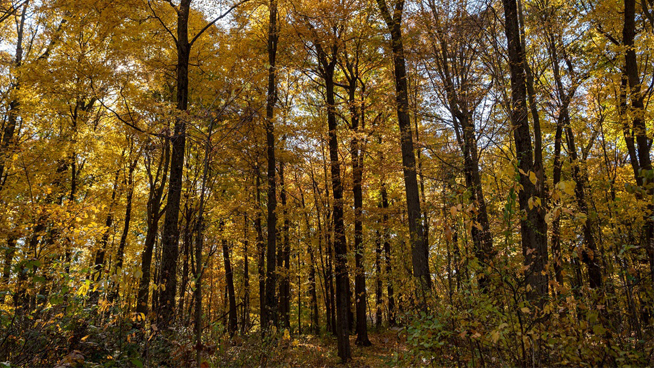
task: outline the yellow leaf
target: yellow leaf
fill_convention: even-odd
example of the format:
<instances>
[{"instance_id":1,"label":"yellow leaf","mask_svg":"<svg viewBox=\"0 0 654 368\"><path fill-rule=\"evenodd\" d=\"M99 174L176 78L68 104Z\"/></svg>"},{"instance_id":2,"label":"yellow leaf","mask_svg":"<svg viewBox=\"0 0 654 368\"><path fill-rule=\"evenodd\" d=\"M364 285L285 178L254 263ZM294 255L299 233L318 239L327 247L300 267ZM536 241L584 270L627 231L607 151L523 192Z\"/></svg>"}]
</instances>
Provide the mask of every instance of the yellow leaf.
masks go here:
<instances>
[{"instance_id":1,"label":"yellow leaf","mask_svg":"<svg viewBox=\"0 0 654 368\"><path fill-rule=\"evenodd\" d=\"M494 344L495 343L499 340L500 334L498 331L493 331L491 334L491 340Z\"/></svg>"},{"instance_id":2,"label":"yellow leaf","mask_svg":"<svg viewBox=\"0 0 654 368\"><path fill-rule=\"evenodd\" d=\"M532 183L533 184L535 185L537 181L537 179L536 174L532 171L530 171L529 174L529 178Z\"/></svg>"}]
</instances>

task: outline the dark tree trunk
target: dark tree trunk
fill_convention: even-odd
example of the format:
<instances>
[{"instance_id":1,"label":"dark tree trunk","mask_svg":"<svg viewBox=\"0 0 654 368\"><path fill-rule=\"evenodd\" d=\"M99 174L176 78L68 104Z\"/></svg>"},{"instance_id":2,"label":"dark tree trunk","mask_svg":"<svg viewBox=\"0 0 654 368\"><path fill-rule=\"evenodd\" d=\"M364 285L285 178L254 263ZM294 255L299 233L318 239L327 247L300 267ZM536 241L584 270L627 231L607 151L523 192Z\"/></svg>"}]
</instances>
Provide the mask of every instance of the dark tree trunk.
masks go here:
<instances>
[{"instance_id":1,"label":"dark tree trunk","mask_svg":"<svg viewBox=\"0 0 654 368\"><path fill-rule=\"evenodd\" d=\"M243 313L241 327L244 335L246 333L249 325L250 294L249 275L249 265L248 248L249 244L248 233L248 218L247 213L244 213L243 218L243 248L244 255L243 268L244 287L243 302Z\"/></svg>"},{"instance_id":2,"label":"dark tree trunk","mask_svg":"<svg viewBox=\"0 0 654 368\"><path fill-rule=\"evenodd\" d=\"M13 234L9 234L7 239L6 246L4 253L4 261L2 279L2 283L4 286L2 290L4 292L8 292L9 283L11 275L11 269L16 251L16 238ZM5 303L7 293L3 293L1 298L0 303Z\"/></svg>"},{"instance_id":3,"label":"dark tree trunk","mask_svg":"<svg viewBox=\"0 0 654 368\"><path fill-rule=\"evenodd\" d=\"M575 182L575 194L580 211L586 216L586 220L583 226L584 230L584 240L585 246L582 252L582 261L588 266L589 282L589 286L594 289L602 286L602 278L600 262L602 257L598 251L592 231L594 221L589 212L584 190L587 183L587 178L581 171L579 167L580 162L577 153L572 130L570 126L569 118L567 118L565 130L572 169L572 175Z\"/></svg>"},{"instance_id":4,"label":"dark tree trunk","mask_svg":"<svg viewBox=\"0 0 654 368\"><path fill-rule=\"evenodd\" d=\"M408 87L402 32L401 28L404 0L396 0L392 15L388 8L385 0L376 0L391 35L396 93L397 114L401 137L401 148L409 227L412 250L412 261L414 277L418 278L421 303L425 309L424 302L427 294L431 289L431 277L429 269L429 252L428 245L425 241L422 220L422 215L416 169L416 163L409 112Z\"/></svg>"},{"instance_id":5,"label":"dark tree trunk","mask_svg":"<svg viewBox=\"0 0 654 368\"><path fill-rule=\"evenodd\" d=\"M325 239L327 230L323 227L322 218L322 213L320 203L318 185L311 171L312 179L312 185L314 196L314 201L316 209L316 217L318 228L318 250L322 268L322 272L324 284L324 288L325 296L324 294L326 329L328 331L333 331L333 326L336 327L333 323L332 305L331 276L331 267L329 255L324 256L323 249L323 240ZM329 253L329 245L327 245L328 251Z\"/></svg>"},{"instance_id":6,"label":"dark tree trunk","mask_svg":"<svg viewBox=\"0 0 654 368\"><path fill-rule=\"evenodd\" d=\"M259 168L257 164L255 172L255 184L257 208L255 220L256 240L257 244L258 260L259 296L260 316L260 320L263 321L265 302L265 275L266 277L265 268L265 252L266 250L264 245L261 212L260 206L261 204L260 175Z\"/></svg>"},{"instance_id":7,"label":"dark tree trunk","mask_svg":"<svg viewBox=\"0 0 654 368\"><path fill-rule=\"evenodd\" d=\"M387 293L388 303L388 316L389 326L394 326L396 322L395 317L396 312L395 309L395 304L393 284L392 280L393 278L393 273L390 242L389 239L389 235L386 230L388 225L388 211L389 207L388 196L385 183L381 183L382 212L382 222L384 231L383 240L383 248L386 264Z\"/></svg>"},{"instance_id":8,"label":"dark tree trunk","mask_svg":"<svg viewBox=\"0 0 654 368\"><path fill-rule=\"evenodd\" d=\"M105 256L107 251L108 243L111 232L111 228L113 225L113 212L116 201L116 197L120 170L117 170L115 176L111 199L111 203L109 207L109 212L107 215L105 222L105 229L99 243L99 248L95 256L91 278L93 282L100 283L102 278L105 265ZM94 287L94 291L91 292L89 296L90 303L93 305L97 305L99 298L99 290Z\"/></svg>"},{"instance_id":9,"label":"dark tree trunk","mask_svg":"<svg viewBox=\"0 0 654 368\"><path fill-rule=\"evenodd\" d=\"M464 62L468 57L467 53L471 50L454 46L454 55L450 55L450 47L448 41L438 34L440 50L435 50L438 60L438 66L446 92L448 107L453 119L457 141L463 154L464 164L464 175L467 188L471 195L471 200L476 204L477 210L475 221L480 225L471 227L471 235L473 240L475 256L483 266L488 265L494 257L493 242L482 185L479 167L479 158L475 124L473 120L473 112L479 101L469 101L462 97L470 95L469 84L456 85L455 81L465 80L459 75L469 73L472 65ZM488 280L482 272L479 279L481 291L487 291ZM453 76L452 71L460 73Z\"/></svg>"},{"instance_id":10,"label":"dark tree trunk","mask_svg":"<svg viewBox=\"0 0 654 368\"><path fill-rule=\"evenodd\" d=\"M561 236L560 215L555 214L552 224L551 246L552 250L555 279L559 286L563 286L563 260L561 252ZM557 126L555 134L555 139L553 165L553 186L555 187L561 180L562 165L561 158L561 151L563 123L563 116L559 116L557 120Z\"/></svg>"},{"instance_id":11,"label":"dark tree trunk","mask_svg":"<svg viewBox=\"0 0 654 368\"><path fill-rule=\"evenodd\" d=\"M182 229L183 261L182 266L179 302L177 310L179 315L184 319L184 313L185 297L189 279L189 271L192 254L191 254L193 246L193 233L199 231L193 224L194 210L188 206L191 205L189 199L189 195L187 191L186 199L184 219L185 223ZM199 226L199 222L195 225ZM190 303L189 305L189 313L190 311Z\"/></svg>"},{"instance_id":12,"label":"dark tree trunk","mask_svg":"<svg viewBox=\"0 0 654 368\"><path fill-rule=\"evenodd\" d=\"M317 334L320 330L319 325L319 314L317 293L316 284L316 263L313 248L313 235L311 232L311 226L309 218L309 214L306 209L305 197L304 196L304 191L300 189L300 194L301 204L304 215L307 234L307 251L309 255L310 262L309 277L309 295L310 299L309 303L311 318L311 331ZM296 171L296 183L299 185ZM318 237L320 237L321 233L318 233Z\"/></svg>"},{"instance_id":13,"label":"dark tree trunk","mask_svg":"<svg viewBox=\"0 0 654 368\"><path fill-rule=\"evenodd\" d=\"M6 164L9 159L11 149L14 143L14 139L18 118L20 114L20 102L18 99L18 93L20 89L20 81L17 77L11 84L7 96L11 99L9 103L6 120L3 125L4 127L1 137L0 146L0 192L6 180L5 173ZM16 69L22 65L23 51L23 40L24 28L29 1L25 1L17 29L16 50L13 63Z\"/></svg>"},{"instance_id":14,"label":"dark tree trunk","mask_svg":"<svg viewBox=\"0 0 654 368\"><path fill-rule=\"evenodd\" d=\"M276 242L277 238L276 227L276 188L275 171L276 167L275 156L275 148L274 123L273 119L274 113L274 106L277 100L276 83L276 57L278 37L277 28L277 0L270 0L269 13L268 46L267 44L269 66L268 75L268 84L266 114L266 131L268 166L267 178L268 184L268 233L267 256L266 293L266 301L262 323L263 328L267 328L269 324L277 325L277 308L275 295L276 283Z\"/></svg>"},{"instance_id":15,"label":"dark tree trunk","mask_svg":"<svg viewBox=\"0 0 654 368\"><path fill-rule=\"evenodd\" d=\"M179 229L178 224L182 186L185 150L186 130L186 123L184 113L187 109L188 101L188 73L190 52L191 48L188 37L188 24L191 0L181 0L177 10L177 52L176 81L177 85L176 106L179 115L176 120L172 140L172 150L170 162L170 174L166 208L162 238L162 259L160 271L161 284L165 286L159 293L159 305L158 316L160 327L167 327L174 319L175 298L177 289L177 274Z\"/></svg>"},{"instance_id":16,"label":"dark tree trunk","mask_svg":"<svg viewBox=\"0 0 654 368\"><path fill-rule=\"evenodd\" d=\"M375 314L375 325L377 329L381 328L382 322L383 296L382 282L383 276L382 265L381 261L382 253L382 240L381 231L377 229L376 234L376 238L375 242L376 246L375 251L375 307L376 305ZM378 224L380 229L384 229L380 220Z\"/></svg>"},{"instance_id":17,"label":"dark tree trunk","mask_svg":"<svg viewBox=\"0 0 654 368\"><path fill-rule=\"evenodd\" d=\"M321 74L324 79L326 88L326 97L329 137L329 151L333 200L332 210L334 225L334 251L336 286L336 332L339 358L345 363L351 358L349 339L349 281L347 261L347 246L346 242L343 209L343 192L340 169L335 105L334 78L336 46L332 48L331 60L327 60L327 53L317 44L316 47L321 67Z\"/></svg>"},{"instance_id":18,"label":"dark tree trunk","mask_svg":"<svg viewBox=\"0 0 654 368\"><path fill-rule=\"evenodd\" d=\"M630 159L634 168L634 173L637 184L645 189L649 199L654 193L654 188L646 177L652 170L652 165L650 155L651 142L647 135L645 112L645 93L642 89L641 81L639 76L638 63L634 39L636 34L636 0L625 0L624 5L623 44L626 49L625 54L625 65L623 69L623 79L627 80L629 88L629 99L633 116L630 129L625 129L625 139L629 147ZM650 263L650 276L654 282L654 204L650 199L647 206L647 210L644 216L645 220L644 235L644 244ZM633 135L635 138L637 149L637 157L635 152Z\"/></svg>"},{"instance_id":19,"label":"dark tree trunk","mask_svg":"<svg viewBox=\"0 0 654 368\"><path fill-rule=\"evenodd\" d=\"M116 274L122 271L124 257L124 252L126 245L130 227L133 196L134 190L133 175L138 159L137 157L131 164L128 172L127 189L126 206L123 230L120 241L116 257L115 272ZM119 292L120 278L119 278L114 290L110 296L109 301L112 302L117 297Z\"/></svg>"},{"instance_id":20,"label":"dark tree trunk","mask_svg":"<svg viewBox=\"0 0 654 368\"><path fill-rule=\"evenodd\" d=\"M284 174L284 163L280 162L279 168L280 190L280 196L283 212L284 221L282 231L282 242L281 246L278 250L278 258L277 263L279 278L279 309L280 327L290 329L290 264L290 245L289 232L290 222L287 207L287 197Z\"/></svg>"},{"instance_id":21,"label":"dark tree trunk","mask_svg":"<svg viewBox=\"0 0 654 368\"><path fill-rule=\"evenodd\" d=\"M233 336L236 332L238 328L237 325L237 310L234 284L229 251L227 240L222 240L223 255L225 271L228 295L229 302L228 323L228 329L230 336Z\"/></svg>"},{"instance_id":22,"label":"dark tree trunk","mask_svg":"<svg viewBox=\"0 0 654 368\"><path fill-rule=\"evenodd\" d=\"M536 177L529 124L526 97L525 56L521 43L516 0L503 0L505 16L505 30L508 44L508 48L511 83L511 95L512 101L511 116L519 173L519 183L523 188L519 193L519 207L525 214L521 219L521 229L522 245L527 283L530 289L527 293L528 299L542 307L548 294L548 278L545 269L547 261L547 241L546 234L539 231L545 221L542 206L532 202L538 195L535 184L530 180L530 174Z\"/></svg>"},{"instance_id":23,"label":"dark tree trunk","mask_svg":"<svg viewBox=\"0 0 654 368\"><path fill-rule=\"evenodd\" d=\"M355 288L357 345L366 346L372 345L368 337L366 313L367 297L365 279L365 273L363 267L364 256L363 239L363 224L362 220L363 200L362 182L363 180L363 156L361 153L360 140L356 137L359 132L359 114L356 106L355 93L357 88L356 79L350 78L349 98L351 117L351 128L354 133L351 143L354 209L354 231L355 269Z\"/></svg>"},{"instance_id":24,"label":"dark tree trunk","mask_svg":"<svg viewBox=\"0 0 654 368\"><path fill-rule=\"evenodd\" d=\"M153 252L157 237L159 220L162 215L161 210L161 202L167 177L170 154L169 156L170 147L167 139L163 144L161 156L158 163L156 173L152 175L150 157L146 155L145 162L148 176L150 189L148 195L146 215L147 219L147 228L143 252L141 258L141 271L142 275L139 284L137 299L137 313L148 314L149 310L148 305L150 278ZM160 179L161 183L157 185Z\"/></svg>"}]
</instances>

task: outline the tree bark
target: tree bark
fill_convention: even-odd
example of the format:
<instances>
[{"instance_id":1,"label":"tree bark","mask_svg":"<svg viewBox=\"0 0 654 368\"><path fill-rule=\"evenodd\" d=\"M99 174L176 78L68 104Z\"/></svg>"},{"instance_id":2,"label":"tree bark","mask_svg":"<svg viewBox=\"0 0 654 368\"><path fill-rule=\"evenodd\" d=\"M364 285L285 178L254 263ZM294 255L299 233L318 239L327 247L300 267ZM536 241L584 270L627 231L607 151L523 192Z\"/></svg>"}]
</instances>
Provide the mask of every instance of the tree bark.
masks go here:
<instances>
[{"instance_id":1,"label":"tree bark","mask_svg":"<svg viewBox=\"0 0 654 368\"><path fill-rule=\"evenodd\" d=\"M637 184L644 188L649 198L654 194L654 188L647 178L652 169L650 154L651 141L647 136L647 132L645 116L645 93L642 89L638 66L638 61L635 46L636 25L635 0L624 0L624 7L623 44L626 48L625 55L625 64L623 70L623 80L627 79L629 90L628 94L633 115L630 129L625 131L625 141L631 141L630 156ZM654 211L654 203L650 200L647 205L647 210L644 216L645 220L644 235L644 246L649 259L650 267L650 276L654 283L654 220L652 215ZM634 151L633 136L634 134L637 147L637 158Z\"/></svg>"},{"instance_id":2,"label":"tree bark","mask_svg":"<svg viewBox=\"0 0 654 368\"><path fill-rule=\"evenodd\" d=\"M287 207L287 195L284 174L284 163L280 161L279 169L280 191L280 196L283 212L284 219L282 231L282 242L281 246L278 250L278 258L277 262L279 278L279 303L280 327L290 329L290 245L289 232L290 222Z\"/></svg>"},{"instance_id":3,"label":"tree bark","mask_svg":"<svg viewBox=\"0 0 654 368\"><path fill-rule=\"evenodd\" d=\"M170 163L170 174L165 217L162 239L162 259L160 271L161 284L166 287L159 292L158 321L161 327L167 327L174 319L175 298L177 289L177 274L179 230L178 224L182 186L185 152L186 130L186 112L188 105L188 73L190 53L191 48L188 37L188 25L191 0L181 0L177 10L177 55L176 78L177 89L176 100L176 107L179 112L175 122Z\"/></svg>"},{"instance_id":4,"label":"tree bark","mask_svg":"<svg viewBox=\"0 0 654 368\"><path fill-rule=\"evenodd\" d=\"M6 120L2 134L0 144L0 192L6 180L5 175L6 166L10 156L11 147L14 143L15 137L16 126L20 112L21 105L17 95L20 88L20 73L18 69L21 67L23 59L23 42L24 28L29 1L25 1L23 5L23 10L17 28L16 50L13 63L13 67L16 73L15 79L11 84L7 95L11 99L9 103Z\"/></svg>"},{"instance_id":5,"label":"tree bark","mask_svg":"<svg viewBox=\"0 0 654 368\"><path fill-rule=\"evenodd\" d=\"M147 154L145 157L150 189L148 195L146 214L147 228L143 252L141 258L141 277L138 290L137 299L137 313L148 314L149 310L148 305L151 268L154 248L158 234L159 221L163 213L161 213L161 203L168 174L170 157L170 146L168 140L164 140L161 154L154 177L151 171L151 165L150 158ZM157 186L159 179L162 182Z\"/></svg>"},{"instance_id":6,"label":"tree bark","mask_svg":"<svg viewBox=\"0 0 654 368\"><path fill-rule=\"evenodd\" d=\"M401 137L401 149L410 236L412 251L413 274L418 280L421 303L426 311L424 303L427 294L431 289L431 275L429 269L429 250L424 238L424 232L422 224L422 215L416 169L416 162L410 122L407 78L401 26L404 0L397 0L391 15L385 0L376 0L391 35L396 93L397 114Z\"/></svg>"},{"instance_id":7,"label":"tree bark","mask_svg":"<svg viewBox=\"0 0 654 368\"><path fill-rule=\"evenodd\" d=\"M238 328L237 325L237 316L235 291L233 278L233 274L231 266L229 251L227 240L223 239L222 242L223 255L227 287L229 303L228 330L231 337L236 333Z\"/></svg>"},{"instance_id":8,"label":"tree bark","mask_svg":"<svg viewBox=\"0 0 654 368\"><path fill-rule=\"evenodd\" d=\"M268 185L268 232L267 257L266 290L266 301L262 325L264 329L270 324L277 325L277 308L275 295L276 283L276 242L277 238L276 229L276 184L275 173L276 169L275 154L275 146L274 123L273 119L274 113L274 106L277 100L276 83L276 57L278 37L277 24L277 0L270 0L269 9L269 18L268 41L267 47L269 67L268 72L268 85L266 111L266 132L268 167L267 177Z\"/></svg>"},{"instance_id":9,"label":"tree bark","mask_svg":"<svg viewBox=\"0 0 654 368\"><path fill-rule=\"evenodd\" d=\"M525 272L528 287L527 298L538 306L543 306L548 294L548 278L545 269L547 261L547 241L546 234L541 231L544 221L544 212L539 209L544 203L538 204L537 200L545 200L538 197L536 186L530 179L530 174L536 177L529 124L526 97L525 56L521 44L516 0L503 0L505 19L505 31L508 44L508 59L510 68L512 109L510 116L513 129L519 175L519 183L522 187L519 193L519 206L523 214L520 221L524 263L527 268Z\"/></svg>"},{"instance_id":10,"label":"tree bark","mask_svg":"<svg viewBox=\"0 0 654 368\"><path fill-rule=\"evenodd\" d=\"M133 174L138 160L138 156L130 165L128 172L126 206L123 230L119 244L116 257L115 272L116 276L122 270L124 258L124 252L126 245L130 227L133 196L134 192L134 185ZM120 278L119 278L115 287L110 296L109 301L112 302L117 297L119 292Z\"/></svg>"},{"instance_id":11,"label":"tree bark","mask_svg":"<svg viewBox=\"0 0 654 368\"><path fill-rule=\"evenodd\" d=\"M321 65L321 73L325 82L327 111L329 135L329 150L333 203L332 210L334 225L334 251L336 286L336 330L338 350L338 355L344 363L351 359L351 354L349 340L349 298L348 294L349 280L347 262L347 250L343 212L343 192L340 169L335 105L334 78L336 46L332 48L331 60L327 60L327 54L320 46L316 45L319 61Z\"/></svg>"},{"instance_id":12,"label":"tree bark","mask_svg":"<svg viewBox=\"0 0 654 368\"><path fill-rule=\"evenodd\" d=\"M256 201L257 204L255 222L256 237L258 257L259 298L260 316L260 321L263 321L265 306L265 285L266 281L265 260L265 253L266 251L263 238L262 219L260 206L261 204L260 175L258 164L255 169L255 179Z\"/></svg>"}]
</instances>

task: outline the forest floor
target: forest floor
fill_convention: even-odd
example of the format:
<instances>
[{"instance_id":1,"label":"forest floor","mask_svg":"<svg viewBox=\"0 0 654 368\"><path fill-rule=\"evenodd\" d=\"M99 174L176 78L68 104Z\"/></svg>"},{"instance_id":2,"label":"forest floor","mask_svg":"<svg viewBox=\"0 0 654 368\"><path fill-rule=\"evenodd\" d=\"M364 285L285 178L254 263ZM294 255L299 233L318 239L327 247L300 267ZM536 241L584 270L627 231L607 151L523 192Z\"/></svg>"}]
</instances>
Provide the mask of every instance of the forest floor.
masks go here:
<instances>
[{"instance_id":1,"label":"forest floor","mask_svg":"<svg viewBox=\"0 0 654 368\"><path fill-rule=\"evenodd\" d=\"M341 361L337 354L336 338L332 336L325 336L305 335L291 338L287 345L278 349L265 365L271 367L351 367L356 368L379 367L389 367L396 366L396 356L406 350L405 339L400 336L396 330L382 330L378 331L370 331L368 336L373 346L362 347L355 344L356 335L350 336L350 343L352 351L352 360L345 365L341 364Z\"/></svg>"}]
</instances>

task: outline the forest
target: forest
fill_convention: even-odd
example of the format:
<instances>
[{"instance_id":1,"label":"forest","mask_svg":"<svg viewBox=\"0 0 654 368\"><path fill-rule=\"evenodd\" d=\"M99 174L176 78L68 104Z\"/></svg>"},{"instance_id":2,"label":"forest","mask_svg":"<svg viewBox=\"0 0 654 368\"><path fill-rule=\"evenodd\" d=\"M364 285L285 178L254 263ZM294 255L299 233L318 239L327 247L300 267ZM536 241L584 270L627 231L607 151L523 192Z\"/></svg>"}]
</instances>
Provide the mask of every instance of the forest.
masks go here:
<instances>
[{"instance_id":1,"label":"forest","mask_svg":"<svg viewBox=\"0 0 654 368\"><path fill-rule=\"evenodd\" d=\"M654 173L651 153L654 121L654 0L0 0L0 367L458 367L641 367L654 365Z\"/></svg>"}]
</instances>

